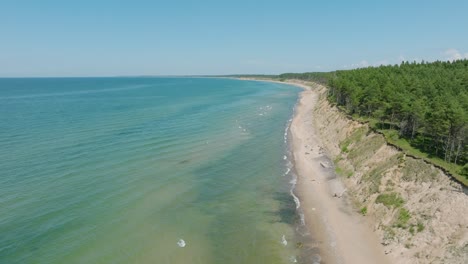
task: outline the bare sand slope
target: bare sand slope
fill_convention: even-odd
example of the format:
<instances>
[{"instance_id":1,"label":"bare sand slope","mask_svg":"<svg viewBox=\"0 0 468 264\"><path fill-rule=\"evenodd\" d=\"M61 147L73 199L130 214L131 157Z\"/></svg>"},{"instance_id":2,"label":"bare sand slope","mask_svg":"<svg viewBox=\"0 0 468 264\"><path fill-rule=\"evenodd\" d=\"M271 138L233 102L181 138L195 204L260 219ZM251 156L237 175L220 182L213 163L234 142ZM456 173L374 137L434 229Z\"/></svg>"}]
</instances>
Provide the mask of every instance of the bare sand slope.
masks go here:
<instances>
[{"instance_id":1,"label":"bare sand slope","mask_svg":"<svg viewBox=\"0 0 468 264\"><path fill-rule=\"evenodd\" d=\"M386 255L376 236L371 230L363 217L353 210L348 198L343 184L336 177L331 167L331 163L325 155L320 139L317 135L313 123L314 114L313 110L318 100L318 93L296 83L295 84L308 90L302 92L291 127L293 152L298 178L297 191L305 217L306 224L315 240L320 251L322 263L340 263L361 264L392 263Z\"/></svg>"}]
</instances>

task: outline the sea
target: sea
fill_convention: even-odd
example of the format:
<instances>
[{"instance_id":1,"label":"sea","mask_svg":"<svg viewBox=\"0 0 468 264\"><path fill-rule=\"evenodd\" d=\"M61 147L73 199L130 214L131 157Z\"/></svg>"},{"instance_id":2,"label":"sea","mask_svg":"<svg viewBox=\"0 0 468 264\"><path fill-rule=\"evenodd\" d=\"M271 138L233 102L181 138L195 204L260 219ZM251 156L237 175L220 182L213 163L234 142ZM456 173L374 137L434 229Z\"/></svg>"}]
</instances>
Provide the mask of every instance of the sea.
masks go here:
<instances>
[{"instance_id":1,"label":"sea","mask_svg":"<svg viewBox=\"0 0 468 264\"><path fill-rule=\"evenodd\" d=\"M294 193L295 178L288 145L288 130L300 89L286 84L221 78L118 77L112 78L0 78L0 263L10 264L47 263L168 263L173 264L248 263L295 263L301 261L301 235L297 232L301 221L297 209L299 205Z\"/></svg>"}]
</instances>

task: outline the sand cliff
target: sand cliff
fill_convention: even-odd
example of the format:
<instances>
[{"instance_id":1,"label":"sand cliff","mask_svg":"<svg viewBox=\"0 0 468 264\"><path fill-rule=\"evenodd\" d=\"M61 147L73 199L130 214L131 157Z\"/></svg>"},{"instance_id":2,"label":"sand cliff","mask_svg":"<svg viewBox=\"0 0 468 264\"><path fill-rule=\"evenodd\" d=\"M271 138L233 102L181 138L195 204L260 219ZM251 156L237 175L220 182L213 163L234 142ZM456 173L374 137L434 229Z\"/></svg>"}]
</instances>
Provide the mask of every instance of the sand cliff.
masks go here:
<instances>
[{"instance_id":1,"label":"sand cliff","mask_svg":"<svg viewBox=\"0 0 468 264\"><path fill-rule=\"evenodd\" d=\"M306 220L322 215L322 220L311 225L311 229L325 220L329 228L322 236L335 236L330 240L325 239L322 246L324 254L330 256L334 254L338 256L332 263L370 263L376 259L397 263L468 263L468 195L461 185L453 181L439 169L421 160L408 157L395 148L387 144L383 136L372 132L367 125L351 120L329 103L326 97L327 89L322 86L311 83L312 89L301 94L301 98L292 128L294 149L299 181L298 189L306 211ZM369 242L378 244L366 245L361 253L356 245ZM318 208L326 212L335 211L324 220L323 213L318 214ZM356 231L352 232L345 229L354 226ZM324 192L320 197L317 192ZM383 259L380 252L386 255ZM327 157L334 161L327 161ZM359 239L354 236L364 237ZM363 254L362 259L358 259Z\"/></svg>"}]
</instances>

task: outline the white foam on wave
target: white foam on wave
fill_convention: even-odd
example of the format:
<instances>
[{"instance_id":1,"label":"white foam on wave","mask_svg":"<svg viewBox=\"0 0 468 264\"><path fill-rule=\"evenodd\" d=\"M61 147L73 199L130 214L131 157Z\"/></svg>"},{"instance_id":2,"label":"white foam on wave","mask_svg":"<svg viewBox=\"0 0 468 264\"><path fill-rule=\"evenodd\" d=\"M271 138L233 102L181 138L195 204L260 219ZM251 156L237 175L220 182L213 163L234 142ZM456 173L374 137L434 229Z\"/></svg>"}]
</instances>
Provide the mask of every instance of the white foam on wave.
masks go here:
<instances>
[{"instance_id":1,"label":"white foam on wave","mask_svg":"<svg viewBox=\"0 0 468 264\"><path fill-rule=\"evenodd\" d=\"M293 189L293 187L290 192L290 193L292 196L296 205L296 209L299 209L300 207L300 201L298 197L294 194Z\"/></svg>"},{"instance_id":2,"label":"white foam on wave","mask_svg":"<svg viewBox=\"0 0 468 264\"><path fill-rule=\"evenodd\" d=\"M285 154L283 157L283 160L287 160L287 156Z\"/></svg>"},{"instance_id":3,"label":"white foam on wave","mask_svg":"<svg viewBox=\"0 0 468 264\"><path fill-rule=\"evenodd\" d=\"M305 226L305 215L303 213L299 213L301 225Z\"/></svg>"},{"instance_id":4,"label":"white foam on wave","mask_svg":"<svg viewBox=\"0 0 468 264\"><path fill-rule=\"evenodd\" d=\"M293 263L297 263L297 260L295 256L291 256L290 259L291 262Z\"/></svg>"},{"instance_id":5,"label":"white foam on wave","mask_svg":"<svg viewBox=\"0 0 468 264\"><path fill-rule=\"evenodd\" d=\"M286 239L284 233L281 240L281 242L285 247L288 243Z\"/></svg>"},{"instance_id":6,"label":"white foam on wave","mask_svg":"<svg viewBox=\"0 0 468 264\"><path fill-rule=\"evenodd\" d=\"M284 142L287 143L288 134L290 126L290 122L289 122L285 129L284 136Z\"/></svg>"},{"instance_id":7,"label":"white foam on wave","mask_svg":"<svg viewBox=\"0 0 468 264\"><path fill-rule=\"evenodd\" d=\"M294 187L297 183L297 177L295 177L291 179L289 183L293 185Z\"/></svg>"},{"instance_id":8,"label":"white foam on wave","mask_svg":"<svg viewBox=\"0 0 468 264\"><path fill-rule=\"evenodd\" d=\"M240 125L238 125L238 127L242 132L247 133L248 132L247 129ZM237 120L236 121L237 123Z\"/></svg>"},{"instance_id":9,"label":"white foam on wave","mask_svg":"<svg viewBox=\"0 0 468 264\"><path fill-rule=\"evenodd\" d=\"M177 243L178 246L182 248L184 248L186 246L186 242L182 239L179 239L179 241Z\"/></svg>"}]
</instances>

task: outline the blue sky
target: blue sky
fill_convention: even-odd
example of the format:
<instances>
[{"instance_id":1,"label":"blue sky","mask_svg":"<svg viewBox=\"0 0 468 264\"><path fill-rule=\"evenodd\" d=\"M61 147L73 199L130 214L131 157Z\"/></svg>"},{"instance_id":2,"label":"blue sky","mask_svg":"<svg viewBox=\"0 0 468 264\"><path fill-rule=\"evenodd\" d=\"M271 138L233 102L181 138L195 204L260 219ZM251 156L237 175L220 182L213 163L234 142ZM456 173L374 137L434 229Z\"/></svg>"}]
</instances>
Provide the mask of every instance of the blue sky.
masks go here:
<instances>
[{"instance_id":1,"label":"blue sky","mask_svg":"<svg viewBox=\"0 0 468 264\"><path fill-rule=\"evenodd\" d=\"M78 1L24 0L0 0L0 77L30 76L93 76L261 73L301 72L310 71L327 71L399 62L403 60L444 60L468 57L468 0L425 1L407 0L376 1L316 1L310 0L270 1L238 0L234 1L210 0L186 1L175 0L167 1L128 1L82 0Z\"/></svg>"}]
</instances>

